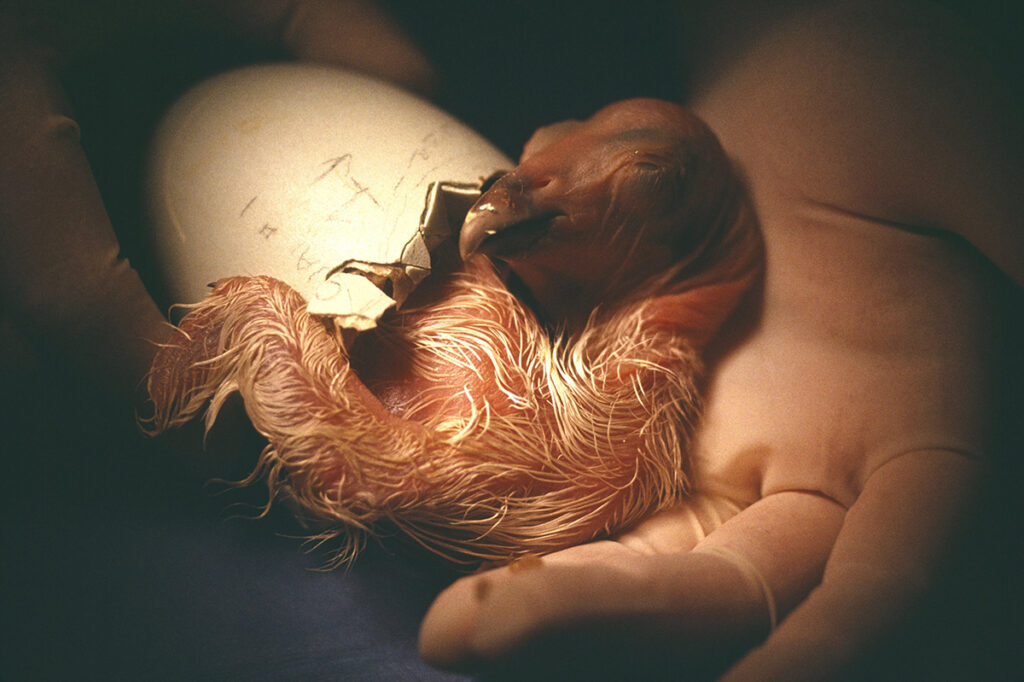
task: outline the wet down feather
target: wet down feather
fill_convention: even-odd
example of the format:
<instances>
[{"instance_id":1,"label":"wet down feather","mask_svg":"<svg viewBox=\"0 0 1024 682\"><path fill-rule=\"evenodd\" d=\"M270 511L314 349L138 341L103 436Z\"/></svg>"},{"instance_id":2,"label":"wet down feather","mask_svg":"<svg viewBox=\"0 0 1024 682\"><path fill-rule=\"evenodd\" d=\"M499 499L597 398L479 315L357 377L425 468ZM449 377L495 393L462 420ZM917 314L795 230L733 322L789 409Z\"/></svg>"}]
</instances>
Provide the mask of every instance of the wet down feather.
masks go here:
<instances>
[{"instance_id":1,"label":"wet down feather","mask_svg":"<svg viewBox=\"0 0 1024 682\"><path fill-rule=\"evenodd\" d=\"M191 307L172 341L159 350L147 384L156 411L145 427L156 434L204 415L209 429L228 396L239 392L252 425L268 440L248 483L265 480L273 498L286 496L322 539L336 542L335 564L354 560L369 535L393 528L452 561L469 564L542 554L614 533L685 496L691 489L690 443L700 415L701 351L760 273L762 256L756 221L714 135L689 110L657 100L631 100L606 107L589 119L541 129L528 143L519 166L484 192L461 228L455 267L436 269L408 303L346 346L330 320L312 316L301 296L283 282L267 277L235 277L219 281L207 299Z\"/></svg>"}]
</instances>

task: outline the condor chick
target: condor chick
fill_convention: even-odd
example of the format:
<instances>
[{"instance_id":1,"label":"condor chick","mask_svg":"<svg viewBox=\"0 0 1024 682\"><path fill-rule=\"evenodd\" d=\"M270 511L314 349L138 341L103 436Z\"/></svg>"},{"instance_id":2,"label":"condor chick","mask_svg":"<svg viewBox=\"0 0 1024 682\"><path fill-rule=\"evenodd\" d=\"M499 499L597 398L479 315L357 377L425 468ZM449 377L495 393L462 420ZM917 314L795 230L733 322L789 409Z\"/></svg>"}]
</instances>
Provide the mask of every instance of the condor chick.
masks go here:
<instances>
[{"instance_id":1,"label":"condor chick","mask_svg":"<svg viewBox=\"0 0 1024 682\"><path fill-rule=\"evenodd\" d=\"M262 276L225 279L181 321L180 333L156 357L148 385L156 410L149 429L160 433L205 412L208 427L229 395L239 391L253 425L269 441L250 480L265 478L273 496L287 495L324 538L340 539L337 562L354 559L368 533L395 527L432 551L459 562L504 561L526 553L544 553L612 533L675 501L689 490L688 444L699 413L700 351L761 272L761 247L755 219L713 133L686 109L658 100L630 100L605 107L590 119L541 128L527 143L519 166L488 188L467 216L459 237L460 267L435 273L417 291L413 305L388 316L348 352L287 284Z\"/></svg>"}]
</instances>

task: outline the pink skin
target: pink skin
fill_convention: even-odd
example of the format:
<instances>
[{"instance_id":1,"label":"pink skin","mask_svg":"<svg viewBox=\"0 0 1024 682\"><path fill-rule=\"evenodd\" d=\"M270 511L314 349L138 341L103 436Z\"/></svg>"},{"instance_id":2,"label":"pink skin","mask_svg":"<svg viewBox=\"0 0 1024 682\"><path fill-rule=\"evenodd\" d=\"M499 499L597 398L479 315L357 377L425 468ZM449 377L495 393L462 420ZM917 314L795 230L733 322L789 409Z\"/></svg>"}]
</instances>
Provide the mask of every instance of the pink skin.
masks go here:
<instances>
[{"instance_id":1,"label":"pink skin","mask_svg":"<svg viewBox=\"0 0 1024 682\"><path fill-rule=\"evenodd\" d=\"M759 272L759 242L751 221L722 210L744 210L729 194L736 191L728 162L714 135L694 114L677 105L653 99L633 99L607 106L585 122L569 121L539 129L525 146L519 167L497 181L469 212L460 237L460 250L464 259L479 251L507 264L531 293L543 318L578 330L595 308L632 300L692 292L665 302L681 312L670 324L690 327L699 346L707 340ZM684 263L691 265L680 276L652 283L652 278Z\"/></svg>"}]
</instances>

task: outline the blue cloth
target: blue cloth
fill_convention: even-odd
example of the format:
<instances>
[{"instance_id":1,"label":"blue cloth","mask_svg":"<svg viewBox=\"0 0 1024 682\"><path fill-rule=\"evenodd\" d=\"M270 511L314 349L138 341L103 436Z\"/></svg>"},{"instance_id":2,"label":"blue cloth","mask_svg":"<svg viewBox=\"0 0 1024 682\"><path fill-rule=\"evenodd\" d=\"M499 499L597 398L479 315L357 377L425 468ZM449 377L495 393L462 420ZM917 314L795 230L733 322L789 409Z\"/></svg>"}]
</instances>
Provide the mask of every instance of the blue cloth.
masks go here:
<instances>
[{"instance_id":1,"label":"blue cloth","mask_svg":"<svg viewBox=\"0 0 1024 682\"><path fill-rule=\"evenodd\" d=\"M11 436L0 523L3 552L0 562L0 680L459 680L429 668L416 656L416 635L419 623L433 596L455 575L403 547L386 550L374 543L350 570L320 571L327 555L303 552L298 527L283 513L258 521L240 517L234 504L260 498L258 492L216 494L175 473L160 448L138 435L130 425L80 403L81 396L42 377L28 378L20 385L5 387L4 395L20 397L5 408L3 431Z\"/></svg>"}]
</instances>

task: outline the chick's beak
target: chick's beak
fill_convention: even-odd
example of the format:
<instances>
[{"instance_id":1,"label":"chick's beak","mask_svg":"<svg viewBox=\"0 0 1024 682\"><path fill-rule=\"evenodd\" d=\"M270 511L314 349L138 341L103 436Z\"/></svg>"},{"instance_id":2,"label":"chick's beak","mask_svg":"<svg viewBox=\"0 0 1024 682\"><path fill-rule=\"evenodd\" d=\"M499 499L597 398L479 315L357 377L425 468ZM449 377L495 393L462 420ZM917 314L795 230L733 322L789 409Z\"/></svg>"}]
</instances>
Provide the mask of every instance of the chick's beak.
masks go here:
<instances>
[{"instance_id":1,"label":"chick's beak","mask_svg":"<svg viewBox=\"0 0 1024 682\"><path fill-rule=\"evenodd\" d=\"M551 220L561 214L557 211L544 209L538 206L531 194L530 185L514 171L501 177L477 201L468 213L462 226L459 241L460 256L465 260L477 252L499 259L513 258L526 251L547 233L551 226Z\"/></svg>"}]
</instances>

